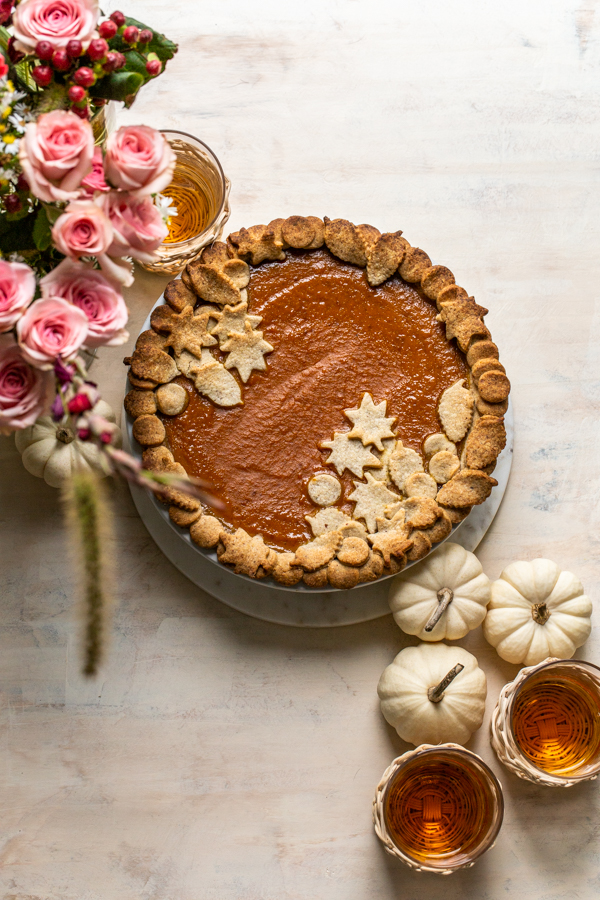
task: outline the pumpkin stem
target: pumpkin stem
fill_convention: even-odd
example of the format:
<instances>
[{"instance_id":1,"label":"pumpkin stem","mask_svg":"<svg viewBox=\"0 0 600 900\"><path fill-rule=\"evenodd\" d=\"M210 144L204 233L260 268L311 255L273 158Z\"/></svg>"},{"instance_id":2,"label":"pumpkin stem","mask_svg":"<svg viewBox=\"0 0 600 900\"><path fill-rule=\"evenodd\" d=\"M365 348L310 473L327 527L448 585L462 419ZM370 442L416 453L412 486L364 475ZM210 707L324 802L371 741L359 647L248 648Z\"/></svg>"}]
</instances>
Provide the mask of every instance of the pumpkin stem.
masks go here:
<instances>
[{"instance_id":1,"label":"pumpkin stem","mask_svg":"<svg viewBox=\"0 0 600 900\"><path fill-rule=\"evenodd\" d=\"M443 614L454 599L454 594L452 590L448 588L441 588L437 593L438 605L424 627L425 632L430 633L435 627Z\"/></svg>"},{"instance_id":2,"label":"pumpkin stem","mask_svg":"<svg viewBox=\"0 0 600 900\"><path fill-rule=\"evenodd\" d=\"M545 625L549 618L551 614L547 607L546 602L543 602L538 604L534 604L532 607L532 616L535 622L541 625Z\"/></svg>"},{"instance_id":3,"label":"pumpkin stem","mask_svg":"<svg viewBox=\"0 0 600 900\"><path fill-rule=\"evenodd\" d=\"M56 439L64 444L69 444L75 439L75 435L72 430L66 427L62 426L56 430Z\"/></svg>"},{"instance_id":4,"label":"pumpkin stem","mask_svg":"<svg viewBox=\"0 0 600 900\"><path fill-rule=\"evenodd\" d=\"M444 695L446 689L456 677L464 668L464 665L459 663L450 670L437 686L430 687L427 694L430 701L436 703L441 701Z\"/></svg>"}]
</instances>

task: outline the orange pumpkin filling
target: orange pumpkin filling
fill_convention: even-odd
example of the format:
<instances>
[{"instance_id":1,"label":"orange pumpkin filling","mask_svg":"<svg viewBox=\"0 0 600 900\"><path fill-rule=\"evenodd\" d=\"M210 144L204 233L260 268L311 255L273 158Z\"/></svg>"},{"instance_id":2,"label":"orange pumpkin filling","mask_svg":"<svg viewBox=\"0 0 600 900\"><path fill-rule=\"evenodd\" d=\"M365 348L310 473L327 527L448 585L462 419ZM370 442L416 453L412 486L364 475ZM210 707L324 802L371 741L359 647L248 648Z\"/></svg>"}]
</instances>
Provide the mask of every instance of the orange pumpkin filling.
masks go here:
<instances>
[{"instance_id":1,"label":"orange pumpkin filling","mask_svg":"<svg viewBox=\"0 0 600 900\"><path fill-rule=\"evenodd\" d=\"M337 473L325 463L330 451L318 449L319 442L352 428L343 410L358 407L365 391L371 394L375 403L387 400L387 416L397 417L392 429L404 445L420 451L425 436L440 430L437 408L441 392L469 373L463 354L446 340L444 326L436 321L437 309L419 290L395 276L376 288L368 286L363 269L340 261L324 250L308 252L289 251L286 261L266 263L253 270L248 292L248 312L264 318L259 328L275 350L266 356L267 372L253 372L243 390L243 406L221 409L196 391L192 383L183 377L177 379L190 392L189 406L175 418L163 417L168 440L175 458L190 475L204 478L227 507L216 513L226 526L262 534L267 544L282 550L291 550L313 537L305 515L314 515L316 508L306 493L308 480L319 472ZM351 516L354 504L346 499L353 489L353 477L347 470L340 479L344 490L337 505Z\"/></svg>"}]
</instances>

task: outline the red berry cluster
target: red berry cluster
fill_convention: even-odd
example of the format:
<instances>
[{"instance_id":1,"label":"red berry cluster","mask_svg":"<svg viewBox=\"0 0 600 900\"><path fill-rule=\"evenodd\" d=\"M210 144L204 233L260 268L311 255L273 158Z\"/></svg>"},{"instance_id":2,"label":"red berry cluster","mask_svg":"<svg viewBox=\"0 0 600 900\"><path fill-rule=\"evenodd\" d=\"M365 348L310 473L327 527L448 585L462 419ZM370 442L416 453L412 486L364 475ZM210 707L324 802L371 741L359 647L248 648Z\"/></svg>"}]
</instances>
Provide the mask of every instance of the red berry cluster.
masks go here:
<instances>
[{"instance_id":1,"label":"red berry cluster","mask_svg":"<svg viewBox=\"0 0 600 900\"><path fill-rule=\"evenodd\" d=\"M52 82L57 72L63 74L68 86L68 96L71 103L71 110L82 118L89 118L89 100L88 89L105 75L120 69L127 63L124 53L110 49L109 41L119 35L126 44L142 53L153 38L152 31L131 25L125 26L126 18L122 12L114 11L109 18L98 26L99 37L91 41L86 50L80 40L70 40L64 49L54 49L51 43L43 40L38 42L35 49L35 55L39 62L32 70L32 76L38 86L44 88ZM162 64L154 53L146 60L146 72L153 78L162 72ZM14 48L14 38L10 39L7 53L14 64L25 56ZM103 101L94 100L95 105L103 105ZM10 0L0 0L0 11L3 3Z\"/></svg>"}]
</instances>

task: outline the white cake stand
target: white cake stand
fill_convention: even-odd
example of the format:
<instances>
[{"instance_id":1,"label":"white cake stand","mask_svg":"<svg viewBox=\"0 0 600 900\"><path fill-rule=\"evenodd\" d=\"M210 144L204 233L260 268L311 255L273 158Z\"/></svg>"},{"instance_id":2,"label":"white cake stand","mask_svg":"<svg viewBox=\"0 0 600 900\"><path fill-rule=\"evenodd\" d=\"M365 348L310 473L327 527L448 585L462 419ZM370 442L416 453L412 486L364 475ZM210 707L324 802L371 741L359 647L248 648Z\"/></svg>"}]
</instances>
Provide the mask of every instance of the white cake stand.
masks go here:
<instances>
[{"instance_id":1,"label":"white cake stand","mask_svg":"<svg viewBox=\"0 0 600 900\"><path fill-rule=\"evenodd\" d=\"M217 562L215 553L202 550L191 542L188 530L180 529L170 521L166 508L141 488L131 485L132 497L142 521L155 542L172 564L196 585L232 608L256 618L279 624L301 627L330 627L364 622L389 614L388 593L393 579L389 578L348 590L333 590L322 592L299 588L286 589L266 581L256 581L235 574ZM509 406L505 419L508 443L498 459L494 475L498 482L487 501L472 510L468 517L453 530L450 539L471 551L476 548L488 530L498 510L507 485L511 467L513 448L513 406ZM131 422L123 429L125 449L131 448Z\"/></svg>"}]
</instances>

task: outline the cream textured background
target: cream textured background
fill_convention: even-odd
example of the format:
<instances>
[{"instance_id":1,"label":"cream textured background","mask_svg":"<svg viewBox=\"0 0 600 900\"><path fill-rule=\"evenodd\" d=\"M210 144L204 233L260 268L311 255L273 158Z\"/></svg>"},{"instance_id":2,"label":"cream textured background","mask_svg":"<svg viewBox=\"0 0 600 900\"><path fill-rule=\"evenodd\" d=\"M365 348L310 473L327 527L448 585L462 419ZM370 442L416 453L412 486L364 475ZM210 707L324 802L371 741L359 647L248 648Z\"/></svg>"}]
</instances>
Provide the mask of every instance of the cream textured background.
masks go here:
<instances>
[{"instance_id":1,"label":"cream textured background","mask_svg":"<svg viewBox=\"0 0 600 900\"><path fill-rule=\"evenodd\" d=\"M1 438L0 896L14 900L295 900L442 900L591 900L600 890L600 793L593 783L561 793L520 783L494 762L485 727L470 744L498 770L506 792L506 820L497 845L473 870L442 880L410 873L385 856L371 831L370 804L379 775L403 746L380 717L375 689L381 669L409 642L390 620L328 631L288 629L248 619L204 595L175 571L148 537L123 486L115 487L119 600L109 661L97 682L85 683L80 676L70 577L56 492L23 471L11 440ZM595 0L452 0L305 0L301 3L229 0L127 0L126 10L180 41L180 55L121 120L189 130L214 147L233 183L231 228L296 213L341 216L390 230L401 229L490 308L489 323L512 381L517 430L513 473L503 505L479 555L492 578L511 560L546 555L579 574L596 604L599 598L600 307L598 303L600 11ZM488 716L502 684L516 673L474 634L462 644L476 652L489 677ZM108 401L120 405L125 375L119 349L102 351L95 371ZM142 273L129 297L134 335L165 281ZM597 630L579 655L600 663Z\"/></svg>"}]
</instances>

